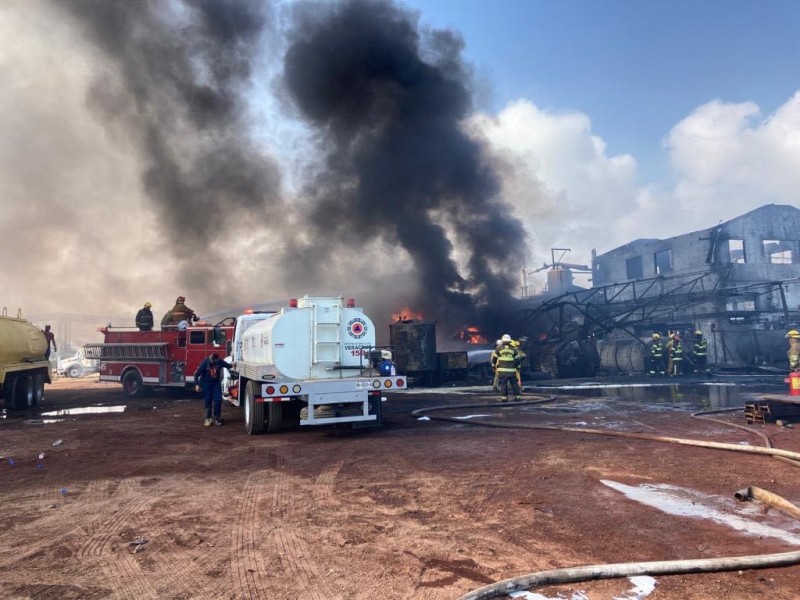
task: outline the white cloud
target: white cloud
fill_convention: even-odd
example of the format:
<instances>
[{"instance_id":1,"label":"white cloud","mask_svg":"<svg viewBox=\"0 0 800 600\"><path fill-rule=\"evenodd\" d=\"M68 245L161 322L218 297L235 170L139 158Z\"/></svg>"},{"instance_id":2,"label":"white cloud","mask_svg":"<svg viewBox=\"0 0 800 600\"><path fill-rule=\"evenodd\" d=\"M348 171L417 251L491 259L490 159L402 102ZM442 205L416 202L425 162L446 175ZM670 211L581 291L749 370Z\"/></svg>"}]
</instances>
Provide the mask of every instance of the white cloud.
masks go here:
<instances>
[{"instance_id":1,"label":"white cloud","mask_svg":"<svg viewBox=\"0 0 800 600\"><path fill-rule=\"evenodd\" d=\"M510 104L495 117L479 114L470 121L469 128L478 136L486 140L501 175L504 197L513 207L529 233L530 266L537 267L550 260L550 247L572 248L573 252L563 257L565 262L590 264L592 248L610 240L609 224L631 207L635 194L636 162L630 154L607 156L605 141L592 133L590 119L585 115L577 112L555 113L542 110L527 100L519 100Z\"/></svg>"},{"instance_id":2,"label":"white cloud","mask_svg":"<svg viewBox=\"0 0 800 600\"><path fill-rule=\"evenodd\" d=\"M564 261L580 263L589 261L592 247L601 253L637 238L664 238L708 227L768 203L800 204L800 91L766 118L754 102L731 103L715 100L699 106L672 128L663 143L673 170L674 181L637 184L636 160L629 154L608 156L604 140L592 132L589 116L577 112L557 113L540 109L528 100L514 101L496 116L476 115L468 125L476 135L486 140L501 175L504 198L511 203L531 235L529 265L537 266L550 261L550 247L568 247L574 250Z\"/></svg>"}]
</instances>

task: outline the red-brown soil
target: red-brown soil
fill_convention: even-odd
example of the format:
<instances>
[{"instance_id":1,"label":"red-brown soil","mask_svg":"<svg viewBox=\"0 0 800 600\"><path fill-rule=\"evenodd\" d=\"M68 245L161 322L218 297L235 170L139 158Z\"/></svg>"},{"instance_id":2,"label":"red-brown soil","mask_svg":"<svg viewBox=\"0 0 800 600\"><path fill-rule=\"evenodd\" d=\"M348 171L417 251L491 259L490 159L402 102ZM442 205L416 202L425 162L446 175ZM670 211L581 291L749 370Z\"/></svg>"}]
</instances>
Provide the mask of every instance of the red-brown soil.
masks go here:
<instances>
[{"instance_id":1,"label":"red-brown soil","mask_svg":"<svg viewBox=\"0 0 800 600\"><path fill-rule=\"evenodd\" d=\"M86 379L57 381L46 390L42 411L99 405L127 405L125 412L54 417L62 421L42 424L40 415L8 413L0 422L0 598L71 599L105 598L354 600L391 599L450 600L494 581L546 569L606 563L721 557L784 552L799 548L774 537L749 534L705 518L672 515L630 499L602 481L633 486L668 484L698 494L693 502L800 536L800 523L774 510L743 509L732 493L751 484L799 502L798 468L773 458L639 440L554 431L498 428L412 418L411 410L434 405L487 402L485 391L391 394L385 404L384 428L371 430L302 429L271 435L247 436L238 408L223 408L224 427L202 427L202 401L189 392L128 400L118 387ZM491 414L493 421L508 424L576 425L753 445L762 441L749 433L692 418L687 410L653 411L619 406L606 398L582 413L513 406L448 411L449 415ZM800 597L800 566L780 568L659 577L648 599L795 599ZM622 578L536 590L547 597L626 598L632 582ZM779 448L800 451L799 430L759 425ZM719 418L744 425L740 412ZM572 398L573 407L589 400Z\"/></svg>"}]
</instances>

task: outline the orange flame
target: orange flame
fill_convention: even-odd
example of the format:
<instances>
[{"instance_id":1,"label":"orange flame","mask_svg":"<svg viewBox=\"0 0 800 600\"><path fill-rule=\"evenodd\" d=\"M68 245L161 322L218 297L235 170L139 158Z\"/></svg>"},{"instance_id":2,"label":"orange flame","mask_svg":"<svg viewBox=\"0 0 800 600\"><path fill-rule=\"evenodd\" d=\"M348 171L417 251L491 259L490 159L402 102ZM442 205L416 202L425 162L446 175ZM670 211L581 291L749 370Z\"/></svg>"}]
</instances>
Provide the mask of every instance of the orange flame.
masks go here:
<instances>
[{"instance_id":1,"label":"orange flame","mask_svg":"<svg viewBox=\"0 0 800 600\"><path fill-rule=\"evenodd\" d=\"M392 314L392 322L398 322L408 320L422 320L425 318L421 312L406 307L397 312Z\"/></svg>"},{"instance_id":2,"label":"orange flame","mask_svg":"<svg viewBox=\"0 0 800 600\"><path fill-rule=\"evenodd\" d=\"M469 344L487 344L488 340L480 331L476 326L467 326L459 333L459 338Z\"/></svg>"}]
</instances>

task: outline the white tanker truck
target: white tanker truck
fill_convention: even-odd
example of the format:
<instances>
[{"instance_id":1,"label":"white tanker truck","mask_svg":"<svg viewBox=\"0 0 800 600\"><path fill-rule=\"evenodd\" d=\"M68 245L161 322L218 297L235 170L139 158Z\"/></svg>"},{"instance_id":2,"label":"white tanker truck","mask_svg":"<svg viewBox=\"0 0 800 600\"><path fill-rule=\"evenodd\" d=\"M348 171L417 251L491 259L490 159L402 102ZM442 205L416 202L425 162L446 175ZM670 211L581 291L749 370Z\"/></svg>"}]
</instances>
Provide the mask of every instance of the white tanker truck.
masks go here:
<instances>
[{"instance_id":1,"label":"white tanker truck","mask_svg":"<svg viewBox=\"0 0 800 600\"><path fill-rule=\"evenodd\" d=\"M390 351L376 347L375 327L370 319L350 299L345 307L342 297L311 297L305 296L277 312L247 314L237 317L227 359L235 366L223 384L224 394L231 403L244 408L246 431L251 434L277 431L286 426L336 424L344 423L380 425L383 393L406 388L405 377L396 377Z\"/></svg>"},{"instance_id":2,"label":"white tanker truck","mask_svg":"<svg viewBox=\"0 0 800 600\"><path fill-rule=\"evenodd\" d=\"M28 321L21 318L20 312L16 318L7 316L4 311L0 318L0 393L4 399L6 408L17 409L26 409L38 405L43 396L44 384L51 382L49 361L44 357L47 346L47 342L41 330Z\"/></svg>"}]
</instances>

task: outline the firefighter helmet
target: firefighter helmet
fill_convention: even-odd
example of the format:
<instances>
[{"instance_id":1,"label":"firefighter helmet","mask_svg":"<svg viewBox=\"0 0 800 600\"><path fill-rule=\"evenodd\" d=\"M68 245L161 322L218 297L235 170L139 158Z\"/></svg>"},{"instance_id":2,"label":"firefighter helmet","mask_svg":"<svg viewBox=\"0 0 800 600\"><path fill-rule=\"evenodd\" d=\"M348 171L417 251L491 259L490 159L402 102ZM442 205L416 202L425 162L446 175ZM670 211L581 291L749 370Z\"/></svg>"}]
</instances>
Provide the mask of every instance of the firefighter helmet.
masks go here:
<instances>
[{"instance_id":1,"label":"firefighter helmet","mask_svg":"<svg viewBox=\"0 0 800 600\"><path fill-rule=\"evenodd\" d=\"M185 302L186 298L183 296L178 296L176 300L177 303L181 303Z\"/></svg>"},{"instance_id":2,"label":"firefighter helmet","mask_svg":"<svg viewBox=\"0 0 800 600\"><path fill-rule=\"evenodd\" d=\"M660 334L656 332L655 331L652 335L652 338L655 339L660 339Z\"/></svg>"},{"instance_id":3,"label":"firefighter helmet","mask_svg":"<svg viewBox=\"0 0 800 600\"><path fill-rule=\"evenodd\" d=\"M152 304L148 301L144 303L144 308L151 308L152 306Z\"/></svg>"},{"instance_id":4,"label":"firefighter helmet","mask_svg":"<svg viewBox=\"0 0 800 600\"><path fill-rule=\"evenodd\" d=\"M799 331L795 329L791 329L793 330L789 330L785 337L794 338L800 338L800 331Z\"/></svg>"},{"instance_id":5,"label":"firefighter helmet","mask_svg":"<svg viewBox=\"0 0 800 600\"><path fill-rule=\"evenodd\" d=\"M697 336L702 336L703 334L701 330L697 330L693 333Z\"/></svg>"},{"instance_id":6,"label":"firefighter helmet","mask_svg":"<svg viewBox=\"0 0 800 600\"><path fill-rule=\"evenodd\" d=\"M511 336L509 334L505 334L501 337L501 341L504 343L510 343L512 340Z\"/></svg>"},{"instance_id":7,"label":"firefighter helmet","mask_svg":"<svg viewBox=\"0 0 800 600\"><path fill-rule=\"evenodd\" d=\"M503 343L501 339L497 339L499 340L496 340L496 346L499 346L503 344L501 343Z\"/></svg>"}]
</instances>

